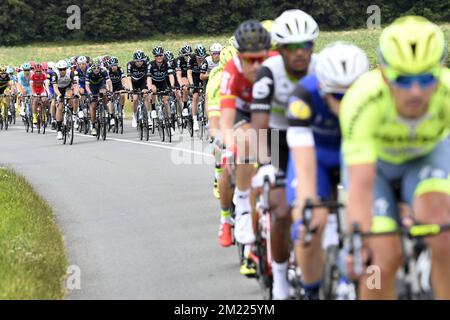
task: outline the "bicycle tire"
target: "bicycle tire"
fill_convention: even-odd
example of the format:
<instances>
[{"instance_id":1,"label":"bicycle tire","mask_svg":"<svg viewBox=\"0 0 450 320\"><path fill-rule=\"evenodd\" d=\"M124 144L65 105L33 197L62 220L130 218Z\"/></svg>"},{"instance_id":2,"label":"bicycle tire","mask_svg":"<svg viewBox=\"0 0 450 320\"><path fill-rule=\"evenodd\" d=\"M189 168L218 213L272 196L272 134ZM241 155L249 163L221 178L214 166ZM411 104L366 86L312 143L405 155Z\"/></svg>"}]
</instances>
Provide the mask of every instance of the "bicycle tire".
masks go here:
<instances>
[{"instance_id":1,"label":"bicycle tire","mask_svg":"<svg viewBox=\"0 0 450 320\"><path fill-rule=\"evenodd\" d=\"M170 121L169 118L167 107L165 107L163 108L164 122L164 127L166 131L166 135L168 139L169 144L170 143L172 142L172 138L171 131L172 126Z\"/></svg>"},{"instance_id":2,"label":"bicycle tire","mask_svg":"<svg viewBox=\"0 0 450 320\"><path fill-rule=\"evenodd\" d=\"M339 269L336 263L339 257L339 247L334 245L327 247L325 254L325 263L323 276L323 280L321 288L323 298L326 300L336 300L336 295L337 283L339 280Z\"/></svg>"},{"instance_id":3,"label":"bicycle tire","mask_svg":"<svg viewBox=\"0 0 450 320\"><path fill-rule=\"evenodd\" d=\"M70 146L71 145L73 144L74 136L74 130L75 132L74 126L74 122L72 113L69 109L68 116L68 125L69 133L68 131L70 141L69 142Z\"/></svg>"}]
</instances>

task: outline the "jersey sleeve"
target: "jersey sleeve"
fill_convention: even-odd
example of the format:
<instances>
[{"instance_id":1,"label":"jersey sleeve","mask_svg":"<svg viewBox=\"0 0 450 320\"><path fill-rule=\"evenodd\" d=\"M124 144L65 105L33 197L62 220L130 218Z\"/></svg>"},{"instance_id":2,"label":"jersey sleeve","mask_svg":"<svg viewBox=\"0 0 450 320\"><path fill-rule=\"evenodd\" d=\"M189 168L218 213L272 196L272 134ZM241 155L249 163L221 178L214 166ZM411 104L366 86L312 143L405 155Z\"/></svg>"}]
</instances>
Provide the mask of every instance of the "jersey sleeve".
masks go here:
<instances>
[{"instance_id":1,"label":"jersey sleeve","mask_svg":"<svg viewBox=\"0 0 450 320\"><path fill-rule=\"evenodd\" d=\"M236 107L236 101L237 97L236 84L237 78L235 74L233 73L231 65L232 61L230 61L225 67L223 72L221 81L220 86L220 109L228 108L235 109Z\"/></svg>"},{"instance_id":2,"label":"jersey sleeve","mask_svg":"<svg viewBox=\"0 0 450 320\"><path fill-rule=\"evenodd\" d=\"M105 69L103 71L103 76L105 80L110 80L109 72Z\"/></svg>"},{"instance_id":3,"label":"jersey sleeve","mask_svg":"<svg viewBox=\"0 0 450 320\"><path fill-rule=\"evenodd\" d=\"M127 67L127 77L131 77L131 62L128 62Z\"/></svg>"},{"instance_id":4,"label":"jersey sleeve","mask_svg":"<svg viewBox=\"0 0 450 320\"><path fill-rule=\"evenodd\" d=\"M343 142L342 147L342 151L344 156L344 160L347 165L370 163L374 163L377 159L377 146L375 136L379 113L377 113L377 106L370 94L365 94L370 83L364 82L365 77L361 78L349 89L341 102L339 118Z\"/></svg>"},{"instance_id":5,"label":"jersey sleeve","mask_svg":"<svg viewBox=\"0 0 450 320\"><path fill-rule=\"evenodd\" d=\"M258 71L256 78L252 91L252 96L253 98L251 106L251 112L262 112L269 113L271 108L271 103L274 91L274 83L272 71L268 67L264 66Z\"/></svg>"},{"instance_id":6,"label":"jersey sleeve","mask_svg":"<svg viewBox=\"0 0 450 320\"><path fill-rule=\"evenodd\" d=\"M176 71L181 71L181 60L182 59L178 58L176 60L176 65L175 67Z\"/></svg>"},{"instance_id":7,"label":"jersey sleeve","mask_svg":"<svg viewBox=\"0 0 450 320\"><path fill-rule=\"evenodd\" d=\"M295 88L295 89L288 101L287 116L288 122L290 127L309 127L313 118L313 103L310 92L300 84Z\"/></svg>"},{"instance_id":8,"label":"jersey sleeve","mask_svg":"<svg viewBox=\"0 0 450 320\"><path fill-rule=\"evenodd\" d=\"M57 84L57 80L58 78L56 73L53 73L51 77L51 85Z\"/></svg>"},{"instance_id":9,"label":"jersey sleeve","mask_svg":"<svg viewBox=\"0 0 450 320\"><path fill-rule=\"evenodd\" d=\"M208 61L205 59L201 65L200 68L200 73L202 74L206 74L208 70Z\"/></svg>"}]
</instances>

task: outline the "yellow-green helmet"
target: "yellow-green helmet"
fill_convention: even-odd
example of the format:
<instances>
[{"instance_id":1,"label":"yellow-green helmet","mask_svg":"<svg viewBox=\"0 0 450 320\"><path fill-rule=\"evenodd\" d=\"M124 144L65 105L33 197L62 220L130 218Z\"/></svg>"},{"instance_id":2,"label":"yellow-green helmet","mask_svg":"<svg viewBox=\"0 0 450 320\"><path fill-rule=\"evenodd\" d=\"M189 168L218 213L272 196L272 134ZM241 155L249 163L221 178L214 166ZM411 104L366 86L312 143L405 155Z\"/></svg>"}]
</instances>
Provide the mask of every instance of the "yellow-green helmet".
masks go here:
<instances>
[{"instance_id":1,"label":"yellow-green helmet","mask_svg":"<svg viewBox=\"0 0 450 320\"><path fill-rule=\"evenodd\" d=\"M220 54L220 64L223 66L234 57L237 53L237 49L233 46L228 46L222 50Z\"/></svg>"},{"instance_id":2,"label":"yellow-green helmet","mask_svg":"<svg viewBox=\"0 0 450 320\"><path fill-rule=\"evenodd\" d=\"M227 40L229 41L227 41L230 46L234 46L235 40L234 34L233 36L232 36Z\"/></svg>"},{"instance_id":3,"label":"yellow-green helmet","mask_svg":"<svg viewBox=\"0 0 450 320\"><path fill-rule=\"evenodd\" d=\"M272 31L272 29L274 24L274 20L265 20L261 22L261 23L265 30L266 29L270 34ZM271 49L274 50L276 50L276 46L277 48L275 41L271 40L272 45Z\"/></svg>"},{"instance_id":4,"label":"yellow-green helmet","mask_svg":"<svg viewBox=\"0 0 450 320\"><path fill-rule=\"evenodd\" d=\"M408 16L396 19L393 23L384 29L380 38L379 57L381 65L392 72L404 74L417 74L425 72L432 72L438 70L444 59L446 51L445 39L442 31L438 26L424 18L419 16Z\"/></svg>"}]
</instances>

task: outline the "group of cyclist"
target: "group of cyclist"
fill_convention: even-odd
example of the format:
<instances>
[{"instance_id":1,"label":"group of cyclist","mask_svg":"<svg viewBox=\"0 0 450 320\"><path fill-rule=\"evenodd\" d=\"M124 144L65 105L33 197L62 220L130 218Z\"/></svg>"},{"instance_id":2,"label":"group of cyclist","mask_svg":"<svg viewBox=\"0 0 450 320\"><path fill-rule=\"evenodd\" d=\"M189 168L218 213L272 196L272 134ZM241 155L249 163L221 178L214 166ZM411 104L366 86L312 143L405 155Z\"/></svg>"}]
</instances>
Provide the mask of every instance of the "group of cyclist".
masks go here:
<instances>
[{"instance_id":1,"label":"group of cyclist","mask_svg":"<svg viewBox=\"0 0 450 320\"><path fill-rule=\"evenodd\" d=\"M218 64L222 46L218 43L214 43L210 48L209 56L204 45L198 44L194 51L190 45L183 45L176 59L172 51L166 51L160 46L154 47L152 51L154 60L150 60L141 49L133 53L133 59L126 64L127 71L122 70L116 57L108 56L103 56L92 59L86 56L80 56L61 60L56 63L52 62L37 63L33 61L25 63L16 70L11 67L0 67L0 95L5 93L4 102L10 106L11 96L17 97L17 102L21 104L20 113L23 116L27 115L23 97L32 97L32 109L28 111L33 115L33 124L37 123L36 111L37 97L41 96L42 101L48 107L52 120L52 128L57 131L58 140L62 139L61 127L64 97L77 99L70 99L70 104L75 120L77 120L79 108L88 96L91 121L91 134L95 136L98 130L95 126L96 120L96 110L100 96L104 105L109 105L110 125L114 126L116 121L113 110L113 104L107 100L107 93L116 93L120 95L120 102L123 108L126 97L126 91L135 92L140 91L146 95L145 104L149 117L156 104L157 93L161 92L164 105L174 118L173 110L168 107L168 92L172 91L181 109L187 109L189 89L192 93L192 110L193 130L198 131L197 113L199 90L206 84L210 72ZM132 126L137 127L136 116L137 96L133 94L133 113ZM183 110L184 116L189 115L188 111ZM75 121L75 130L78 126L78 121ZM17 80L14 75L18 71Z\"/></svg>"},{"instance_id":2,"label":"group of cyclist","mask_svg":"<svg viewBox=\"0 0 450 320\"><path fill-rule=\"evenodd\" d=\"M211 141L215 147L214 195L219 199L220 211L219 245L229 247L236 241L245 247L240 272L247 276L256 274L256 265L250 255L255 246L255 199L260 193L264 180L268 178L271 184L268 202L271 215L272 295L274 299L289 299L288 265L292 247L300 270L305 299L318 299L323 277L324 257L322 242L331 210L315 208L313 220L306 226L303 214L305 202L319 203L337 199L337 184L344 186L348 230L357 223L363 232L394 232L408 218L417 223L450 224L450 71L444 66L447 50L444 34L438 26L422 17L408 16L397 19L382 31L377 52L379 65L372 71L365 51L351 43L338 41L329 44L318 53L313 53L320 29L313 17L301 10L286 10L273 21L248 20L240 24L224 49L218 42L210 46L210 57L203 45L181 47L178 58L158 45L152 51L154 60L150 61L143 51L135 51L124 72L115 57L90 58L81 56L55 63L24 63L16 79L13 68L0 67L0 94L9 93L48 97L58 136L61 140L62 98L76 96L71 102L75 114L86 93L94 96L90 104L93 125L99 96L106 106L106 92L121 93L121 105L125 100L124 91L154 93L145 97L147 111L155 110L156 92L162 92L164 107L168 107L168 89L172 89L178 104L187 110L189 89L192 95L193 129L199 130L197 119L199 93L204 85ZM396 297L395 278L402 259L401 239L393 234L363 240L364 262L380 266L382 288L373 290L363 285L359 286L359 297L363 299L392 299ZM444 233L425 239L431 251L433 292L437 299L450 299L450 234ZM347 253L347 277L364 283L368 275L355 273L352 254ZM137 98L134 98L132 127L136 127ZM304 242L306 227L315 230L310 241ZM401 204L408 206L407 214L400 210ZM95 124L90 131L96 135Z\"/></svg>"},{"instance_id":3,"label":"group of cyclist","mask_svg":"<svg viewBox=\"0 0 450 320\"><path fill-rule=\"evenodd\" d=\"M308 227L313 233L311 241L305 242L306 228L303 213L305 203L319 204L338 198L338 183L344 187L348 231L357 224L362 232L390 232L398 229L406 218L417 224L450 224L450 72L444 65L447 48L442 30L436 25L421 16L400 17L382 31L378 51L379 68L371 70L365 51L353 44L340 41L331 43L317 54L313 52L320 29L312 16L301 10L286 10L274 21L245 21L237 29L228 46L222 52L219 66L212 72L206 89L210 135L214 138L216 159L214 194L220 201L219 245L229 247L235 241L245 246L240 272L247 276L257 273L251 253L255 249L255 201L266 177L270 182L269 204L272 217L270 244L272 256L272 298L289 299L288 264L292 246L295 253L296 263L301 271L301 281L305 299L318 299L324 272L324 253L322 242L331 210L316 208ZM402 249L399 235L386 235L363 240L364 263L377 265L381 271L381 289L374 290L364 285L359 286L359 299L396 299L395 281L397 270L402 262ZM443 233L425 240L431 251L431 280L435 299L450 299L450 291L450 235ZM348 253L346 278L365 283L368 275L355 273L352 254ZM402 204L409 206L410 210L400 210ZM336 229L324 237L334 237ZM400 185L400 195L397 195L396 185Z\"/></svg>"}]
</instances>

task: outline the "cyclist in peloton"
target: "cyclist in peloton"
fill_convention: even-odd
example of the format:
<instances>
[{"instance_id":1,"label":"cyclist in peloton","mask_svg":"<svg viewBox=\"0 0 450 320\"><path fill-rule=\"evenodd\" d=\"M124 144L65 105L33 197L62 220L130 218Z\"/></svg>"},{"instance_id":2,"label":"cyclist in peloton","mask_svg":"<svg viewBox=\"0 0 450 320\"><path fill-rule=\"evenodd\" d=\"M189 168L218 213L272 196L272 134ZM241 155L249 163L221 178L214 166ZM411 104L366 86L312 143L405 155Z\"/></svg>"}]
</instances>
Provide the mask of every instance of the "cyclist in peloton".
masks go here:
<instances>
[{"instance_id":1,"label":"cyclist in peloton","mask_svg":"<svg viewBox=\"0 0 450 320\"><path fill-rule=\"evenodd\" d=\"M188 98L188 94L187 87L189 83L187 75L188 65L189 60L192 53L192 47L189 45L184 45L180 50L180 54L176 61L176 77L178 82L182 88L182 92L177 92L183 102L183 109L185 109L189 106L187 104Z\"/></svg>"},{"instance_id":2,"label":"cyclist in peloton","mask_svg":"<svg viewBox=\"0 0 450 320\"><path fill-rule=\"evenodd\" d=\"M101 66L100 62L98 60L94 60L91 67L88 70L85 81L86 83L86 90L88 94L93 95L102 95L103 106L107 109L107 101L106 92L112 92L112 84L107 69ZM101 129L95 127L96 117L96 112L98 104L98 97L94 97L91 101L90 105L91 121L91 133L93 136L97 135L97 130Z\"/></svg>"},{"instance_id":3,"label":"cyclist in peloton","mask_svg":"<svg viewBox=\"0 0 450 320\"><path fill-rule=\"evenodd\" d=\"M18 81L17 83L18 89L22 95L31 95L30 79L31 73L31 65L28 63L24 63L21 67L22 71L18 73ZM23 118L25 115L25 108L24 99L20 98L21 103L20 114Z\"/></svg>"},{"instance_id":4,"label":"cyclist in peloton","mask_svg":"<svg viewBox=\"0 0 450 320\"><path fill-rule=\"evenodd\" d=\"M447 48L444 33L438 26L422 17L406 16L396 20L384 29L380 37L378 54L380 67L365 74L347 92L341 104L340 123L342 129L344 162L346 167L344 181L348 188L347 219L350 227L354 222L359 223L362 232L394 232L401 223L397 201L392 185L399 183L401 200L412 206L415 221L421 224L434 223L447 225L450 221L450 143L449 137L450 125L450 70L444 66ZM399 235L372 237L363 242L363 258L381 269L381 289L373 290L364 285L359 286L361 299L396 299L396 272L402 261L402 250ZM434 297L438 299L450 299L450 233L443 233L433 237L426 238L426 242L431 250L431 277ZM348 272L355 276L351 261L349 256L348 263ZM366 284L367 274L360 278L360 284Z\"/></svg>"},{"instance_id":5,"label":"cyclist in peloton","mask_svg":"<svg viewBox=\"0 0 450 320\"><path fill-rule=\"evenodd\" d=\"M139 90L143 92L148 92L147 83L148 64L146 61L146 57L143 51L139 50L134 52L132 61L128 62L127 67L127 89L131 91L135 91ZM137 128L136 114L137 110L138 96L134 94L133 99L133 114L132 127ZM150 109L150 100L148 96L146 96L144 102L148 113Z\"/></svg>"},{"instance_id":6,"label":"cyclist in peloton","mask_svg":"<svg viewBox=\"0 0 450 320\"><path fill-rule=\"evenodd\" d=\"M10 94L13 83L12 79L8 73L7 72L7 67L5 66L0 66L0 95L6 94ZM2 112L3 108L2 107L2 103L6 103L4 104L9 107L10 103L10 95L0 98L0 119L2 116Z\"/></svg>"},{"instance_id":7,"label":"cyclist in peloton","mask_svg":"<svg viewBox=\"0 0 450 320\"><path fill-rule=\"evenodd\" d=\"M30 77L30 84L33 96L42 96L42 102L45 107L46 103L48 94L45 87L45 82L47 79L47 77L43 70L42 64L39 63L35 65L35 69L33 73ZM33 97L32 101L33 123L35 126L37 123L37 99Z\"/></svg>"},{"instance_id":8,"label":"cyclist in peloton","mask_svg":"<svg viewBox=\"0 0 450 320\"><path fill-rule=\"evenodd\" d=\"M198 106L199 92L199 87L203 85L202 80L201 82L200 75L201 71L200 69L202 64L206 57L206 48L202 44L198 44L195 49L189 60L187 73L189 84L195 86L192 90L193 93L192 98L192 106L193 128L194 131L198 131L199 127L197 119Z\"/></svg>"},{"instance_id":9,"label":"cyclist in peloton","mask_svg":"<svg viewBox=\"0 0 450 320\"><path fill-rule=\"evenodd\" d=\"M310 227L316 230L311 242L306 246L301 244L300 231L302 224L302 216L301 211L307 199L324 201L337 200L336 190L339 180L341 153L340 155L341 138L338 117L340 102L346 91L355 80L369 69L369 62L363 50L351 44L340 42L336 42L329 45L319 53L317 60L316 74L306 76L301 80L290 98L287 116L289 121L289 127L287 131L287 142L290 149L290 153L286 183L286 192L289 206L295 206L292 213L293 223L291 230L292 240L296 248L297 264L302 272L302 282L307 299L319 299L319 292L323 270L323 264L322 235L328 220L328 211L321 209L316 209Z\"/></svg>"},{"instance_id":10,"label":"cyclist in peloton","mask_svg":"<svg viewBox=\"0 0 450 320\"><path fill-rule=\"evenodd\" d=\"M298 80L313 72L314 58L313 52L314 42L319 33L318 25L310 15L300 10L286 10L274 21L272 29L272 40L276 43L280 55L267 59L258 73L253 89L253 101L251 105L251 125L261 138L260 142L252 141L257 144L258 153L256 157L260 165L257 176L252 184L257 187L262 185L262 177L269 175L271 182L275 183L275 171L282 179L286 173L288 158L288 148L286 138L286 132L288 125L286 114L288 106L288 99L294 90ZM287 273L289 253L290 234L289 230L291 223L290 209L285 198L285 192L283 187L273 187L270 192L270 209L274 219L271 232L271 248L273 256L272 270L273 274L273 299L287 299L289 295L289 285L287 279ZM270 159L266 156L270 152Z\"/></svg>"},{"instance_id":11,"label":"cyclist in peloton","mask_svg":"<svg viewBox=\"0 0 450 320\"><path fill-rule=\"evenodd\" d=\"M210 56L207 56L201 66L200 71L200 80L207 82L208 81L210 72L219 65L220 61L220 54L223 48L221 44L217 43L214 43L210 48Z\"/></svg>"},{"instance_id":12,"label":"cyclist in peloton","mask_svg":"<svg viewBox=\"0 0 450 320\"><path fill-rule=\"evenodd\" d=\"M51 81L51 85L53 86L57 99L56 121L57 123L57 140L63 140L61 129L63 117L63 100L65 96L69 98L75 95L79 95L78 84L78 77L75 71L70 70L68 65L65 60L61 60L55 65L56 69L52 76ZM70 102L72 109L75 110L75 101L72 99Z\"/></svg>"},{"instance_id":13,"label":"cyclist in peloton","mask_svg":"<svg viewBox=\"0 0 450 320\"><path fill-rule=\"evenodd\" d=\"M125 75L122 70L119 66L119 61L117 57L112 57L108 63L108 70L109 76L111 80L112 90L113 93L118 92L124 90L125 82ZM112 116L110 122L111 126L114 126L116 122L113 107L112 100L109 105L109 111ZM122 111L125 101L125 95L120 93L120 103L122 107Z\"/></svg>"},{"instance_id":14,"label":"cyclist in peloton","mask_svg":"<svg viewBox=\"0 0 450 320\"><path fill-rule=\"evenodd\" d=\"M248 131L250 127L250 105L252 101L252 88L256 75L264 60L268 57L271 44L270 33L256 20L249 20L241 24L235 32L235 44L238 54L230 61L226 65L223 72L220 93L221 120L220 125L225 148L222 154L222 163L224 167L220 181L221 187L221 199L229 187L233 168L236 163L236 187L234 191L235 215L235 237L237 242L246 245L245 255L248 256L250 245L255 241L252 224L250 198L250 181L254 171L254 165L248 162ZM252 262L245 258L240 273L248 275L257 273ZM226 222L220 227L229 245L231 224ZM230 202L227 207L222 207L221 216L229 215ZM233 191L228 189L228 193Z\"/></svg>"},{"instance_id":15,"label":"cyclist in peloton","mask_svg":"<svg viewBox=\"0 0 450 320\"><path fill-rule=\"evenodd\" d=\"M152 114L157 114L153 110L156 110L155 105L158 98L156 94L159 92L164 92L163 97L163 104L164 108L167 108L169 117L171 117L172 111L169 106L168 101L168 93L166 92L167 88L168 69L169 69L167 62L164 58L164 49L160 46L156 46L152 51L154 58L154 60L149 63L147 75L147 85L154 94L152 98ZM171 127L171 131L172 135L175 134L173 127Z\"/></svg>"}]
</instances>

